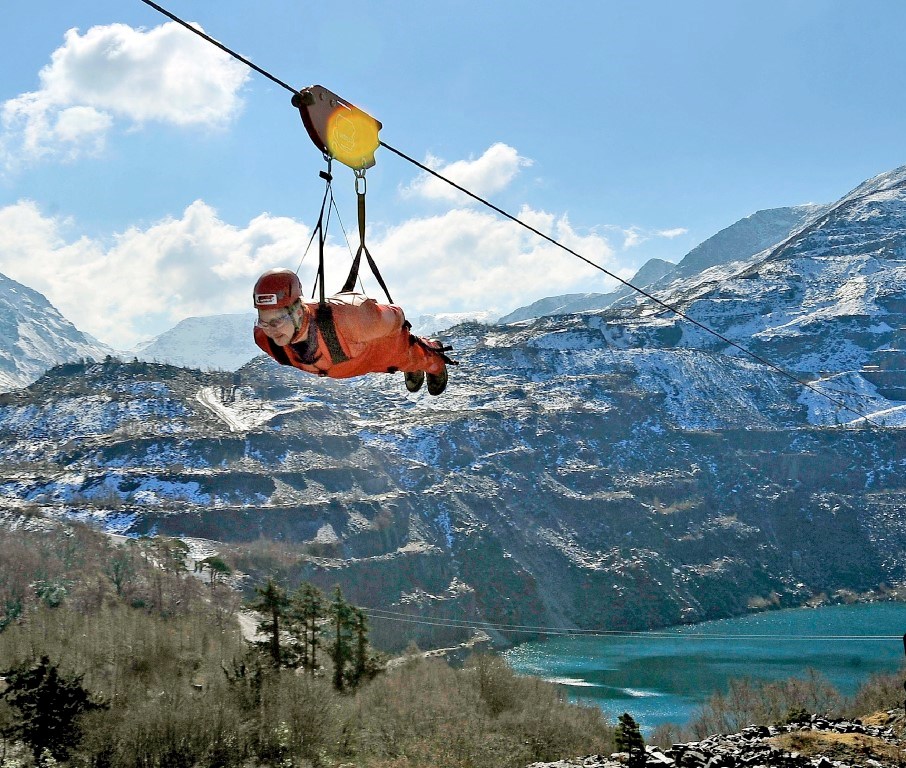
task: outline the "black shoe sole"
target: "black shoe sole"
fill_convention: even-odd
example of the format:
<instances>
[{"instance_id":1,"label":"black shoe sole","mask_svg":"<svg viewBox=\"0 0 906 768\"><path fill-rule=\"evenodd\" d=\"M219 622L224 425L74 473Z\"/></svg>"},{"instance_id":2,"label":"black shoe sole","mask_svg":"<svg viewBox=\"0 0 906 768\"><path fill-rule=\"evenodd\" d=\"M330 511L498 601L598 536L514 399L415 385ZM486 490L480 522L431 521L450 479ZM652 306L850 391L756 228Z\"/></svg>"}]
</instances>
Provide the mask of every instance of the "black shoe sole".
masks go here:
<instances>
[{"instance_id":1,"label":"black shoe sole","mask_svg":"<svg viewBox=\"0 0 906 768\"><path fill-rule=\"evenodd\" d=\"M404 374L405 386L409 392L414 393L420 390L424 382L425 376L423 371L417 371Z\"/></svg>"},{"instance_id":2,"label":"black shoe sole","mask_svg":"<svg viewBox=\"0 0 906 768\"><path fill-rule=\"evenodd\" d=\"M448 375L445 367L442 372L436 375L432 374L427 374L427 388L430 395L436 396L441 394L446 388L448 380Z\"/></svg>"}]
</instances>

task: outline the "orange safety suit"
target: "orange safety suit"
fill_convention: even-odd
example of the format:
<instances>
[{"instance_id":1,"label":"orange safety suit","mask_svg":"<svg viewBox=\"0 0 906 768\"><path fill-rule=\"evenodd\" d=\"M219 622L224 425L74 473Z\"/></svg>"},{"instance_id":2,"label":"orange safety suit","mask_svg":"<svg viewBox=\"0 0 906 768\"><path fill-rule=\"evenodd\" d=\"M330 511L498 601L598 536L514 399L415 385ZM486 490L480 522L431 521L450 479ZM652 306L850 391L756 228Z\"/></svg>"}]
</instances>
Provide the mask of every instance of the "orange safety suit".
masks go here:
<instances>
[{"instance_id":1,"label":"orange safety suit","mask_svg":"<svg viewBox=\"0 0 906 768\"><path fill-rule=\"evenodd\" d=\"M336 378L347 378L370 373L383 373L424 371L430 374L439 374L450 360L444 354L441 344L411 335L402 308L391 304L381 304L360 294L344 293L327 299L325 306L315 302L306 302L308 333L305 339L296 341L306 330L300 329L289 344L280 347L259 326L254 327L254 340L259 348L283 365L289 365L314 374Z\"/></svg>"}]
</instances>

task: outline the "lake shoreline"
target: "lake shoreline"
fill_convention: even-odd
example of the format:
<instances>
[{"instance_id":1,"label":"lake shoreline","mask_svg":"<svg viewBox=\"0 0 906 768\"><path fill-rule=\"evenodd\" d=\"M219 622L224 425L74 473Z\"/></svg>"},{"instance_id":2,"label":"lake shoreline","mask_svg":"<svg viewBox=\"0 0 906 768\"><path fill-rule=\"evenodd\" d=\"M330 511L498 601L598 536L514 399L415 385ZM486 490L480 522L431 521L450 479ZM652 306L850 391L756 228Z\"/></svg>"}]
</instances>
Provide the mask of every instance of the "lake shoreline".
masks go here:
<instances>
[{"instance_id":1,"label":"lake shoreline","mask_svg":"<svg viewBox=\"0 0 906 768\"><path fill-rule=\"evenodd\" d=\"M774 681L801 676L813 668L844 695L849 695L873 673L895 671L904 663L903 634L906 630L906 601L889 599L794 607L637 633L568 635L520 644L502 654L517 672L537 676L561 684L572 700L598 705L610 715L628 710L648 729L662 723L688 724L694 711L715 692L726 689L729 680L746 677L758 681Z\"/></svg>"}]
</instances>

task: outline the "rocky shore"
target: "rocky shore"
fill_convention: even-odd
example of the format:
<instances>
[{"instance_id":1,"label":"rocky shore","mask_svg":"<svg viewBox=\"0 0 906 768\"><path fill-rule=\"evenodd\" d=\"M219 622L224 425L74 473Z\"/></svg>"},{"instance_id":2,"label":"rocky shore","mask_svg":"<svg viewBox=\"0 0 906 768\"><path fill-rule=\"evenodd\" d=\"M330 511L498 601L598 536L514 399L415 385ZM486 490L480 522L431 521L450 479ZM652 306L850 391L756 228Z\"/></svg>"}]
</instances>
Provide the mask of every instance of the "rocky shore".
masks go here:
<instances>
[{"instance_id":1,"label":"rocky shore","mask_svg":"<svg viewBox=\"0 0 906 768\"><path fill-rule=\"evenodd\" d=\"M751 726L736 734L711 736L699 742L676 744L668 749L647 746L643 765L647 768L900 768L906 764L906 720L903 710L898 709L860 720L826 719L814 716L810 720L781 726ZM551 763L535 763L527 768L625 768L629 763L629 754L617 753L609 756L596 755Z\"/></svg>"}]
</instances>

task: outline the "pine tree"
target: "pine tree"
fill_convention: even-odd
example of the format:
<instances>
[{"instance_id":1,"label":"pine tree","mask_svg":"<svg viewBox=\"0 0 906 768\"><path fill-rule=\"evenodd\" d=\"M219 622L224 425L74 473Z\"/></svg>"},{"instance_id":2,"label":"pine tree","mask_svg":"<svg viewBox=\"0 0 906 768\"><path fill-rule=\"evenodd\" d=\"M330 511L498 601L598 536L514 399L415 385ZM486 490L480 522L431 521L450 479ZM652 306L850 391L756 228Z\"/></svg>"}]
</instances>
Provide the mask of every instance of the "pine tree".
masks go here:
<instances>
[{"instance_id":1,"label":"pine tree","mask_svg":"<svg viewBox=\"0 0 906 768\"><path fill-rule=\"evenodd\" d=\"M363 611L359 608L354 608L352 615L355 644L353 656L353 666L350 676L350 684L355 688L366 678L369 658L369 648L367 640L367 619Z\"/></svg>"},{"instance_id":2,"label":"pine tree","mask_svg":"<svg viewBox=\"0 0 906 768\"><path fill-rule=\"evenodd\" d=\"M352 614L352 629L354 640L352 667L347 676L350 685L354 688L367 681L372 679L384 669L386 660L383 655L373 649L368 642L368 627L367 616L363 610L355 607Z\"/></svg>"},{"instance_id":3,"label":"pine tree","mask_svg":"<svg viewBox=\"0 0 906 768\"><path fill-rule=\"evenodd\" d=\"M352 624L353 608L344 598L338 585L334 592L334 597L329 610L332 626L332 632L333 640L330 651L334 667L333 676L333 685L339 691L343 691L346 683L346 667L352 659Z\"/></svg>"},{"instance_id":4,"label":"pine tree","mask_svg":"<svg viewBox=\"0 0 906 768\"><path fill-rule=\"evenodd\" d=\"M615 736L616 746L619 751L625 752L629 754L628 767L633 768L640 768L646 764L644 741L637 723L629 713L625 713L619 717L619 723Z\"/></svg>"},{"instance_id":5,"label":"pine tree","mask_svg":"<svg viewBox=\"0 0 906 768\"><path fill-rule=\"evenodd\" d=\"M269 579L264 587L256 587L255 591L261 598L251 605L252 610L258 611L268 617L258 624L258 630L269 635L268 646L274 667L280 667L283 659L280 641L281 622L286 616L289 600L284 589L277 585L272 579Z\"/></svg>"},{"instance_id":6,"label":"pine tree","mask_svg":"<svg viewBox=\"0 0 906 768\"><path fill-rule=\"evenodd\" d=\"M299 641L301 660L301 666L313 675L317 669L317 650L321 643L320 638L320 625L325 616L324 595L318 588L307 582L303 582L292 596L290 606L290 617L292 624L292 631Z\"/></svg>"},{"instance_id":7,"label":"pine tree","mask_svg":"<svg viewBox=\"0 0 906 768\"><path fill-rule=\"evenodd\" d=\"M0 673L0 677L5 677L7 687L0 695L18 713L11 724L3 732L3 737L21 740L30 748L37 764L46 750L57 760L64 760L81 739L82 731L77 719L81 714L105 706L92 700L88 691L82 687L82 676L65 678L47 656L43 656L37 664L30 665L26 664Z\"/></svg>"}]
</instances>

